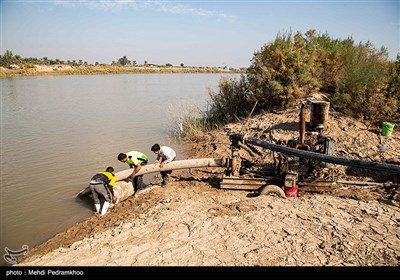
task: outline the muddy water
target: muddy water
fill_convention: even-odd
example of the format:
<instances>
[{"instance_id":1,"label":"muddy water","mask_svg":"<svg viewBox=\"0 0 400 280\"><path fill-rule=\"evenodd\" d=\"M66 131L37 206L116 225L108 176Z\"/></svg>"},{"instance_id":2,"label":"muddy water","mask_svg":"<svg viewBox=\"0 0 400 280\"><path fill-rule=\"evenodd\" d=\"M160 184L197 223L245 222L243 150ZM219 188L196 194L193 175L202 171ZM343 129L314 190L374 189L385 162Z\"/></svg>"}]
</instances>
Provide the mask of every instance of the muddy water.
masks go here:
<instances>
[{"instance_id":1,"label":"muddy water","mask_svg":"<svg viewBox=\"0 0 400 280\"><path fill-rule=\"evenodd\" d=\"M153 162L154 156L150 150L151 144L158 143L175 148L181 160L185 147L169 139L169 131L172 127L174 118L190 103L201 107L205 106L209 87L216 90L221 74L136 74L134 75L114 75L47 77L13 78L1 80L1 146L1 252L6 247L12 250L21 250L23 245L33 246L46 240L57 233L92 214L92 209L88 204L76 198L76 194L86 186L92 175L108 166L113 166L117 172L128 168L116 159L118 153L136 150L146 153Z\"/></svg>"}]
</instances>

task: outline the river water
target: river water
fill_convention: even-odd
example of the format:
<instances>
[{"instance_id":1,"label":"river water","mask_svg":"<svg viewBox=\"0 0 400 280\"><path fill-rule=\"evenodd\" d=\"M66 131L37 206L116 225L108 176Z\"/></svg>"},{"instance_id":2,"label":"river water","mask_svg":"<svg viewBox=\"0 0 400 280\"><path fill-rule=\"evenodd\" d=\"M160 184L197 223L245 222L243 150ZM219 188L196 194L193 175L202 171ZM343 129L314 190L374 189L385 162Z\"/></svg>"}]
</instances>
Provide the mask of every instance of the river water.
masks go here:
<instances>
[{"instance_id":1,"label":"river water","mask_svg":"<svg viewBox=\"0 0 400 280\"><path fill-rule=\"evenodd\" d=\"M155 143L172 146L177 152L177 159L184 159L185 146L170 140L169 133L178 115L189 106L204 108L208 98L208 89L218 90L218 82L221 76L238 77L238 74L129 74L125 75L94 75L42 77L24 77L1 79L1 171L0 175L1 201L1 251L6 247L12 250L20 250L24 244L31 248L93 214L93 210L84 202L76 198L76 194L86 186L93 175L109 166L113 166L116 173L129 167L117 160L118 153L133 150L141 151L149 156L150 163L156 158L149 148Z\"/></svg>"}]
</instances>

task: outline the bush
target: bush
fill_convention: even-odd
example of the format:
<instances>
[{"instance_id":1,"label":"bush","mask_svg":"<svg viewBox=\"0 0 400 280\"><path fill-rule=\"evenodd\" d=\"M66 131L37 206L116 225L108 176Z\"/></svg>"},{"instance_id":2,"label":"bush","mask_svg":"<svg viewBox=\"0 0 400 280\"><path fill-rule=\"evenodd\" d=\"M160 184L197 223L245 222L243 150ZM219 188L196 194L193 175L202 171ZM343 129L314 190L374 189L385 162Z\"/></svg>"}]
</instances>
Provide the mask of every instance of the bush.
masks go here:
<instances>
[{"instance_id":1,"label":"bush","mask_svg":"<svg viewBox=\"0 0 400 280\"><path fill-rule=\"evenodd\" d=\"M233 78L229 79L222 77L219 83L219 92L217 93L209 91L210 98L209 105L206 115L211 126L217 126L224 123L233 122L248 115L251 111L256 99L253 92L250 90L248 82L245 76L241 74L241 78L237 80Z\"/></svg>"},{"instance_id":2,"label":"bush","mask_svg":"<svg viewBox=\"0 0 400 280\"><path fill-rule=\"evenodd\" d=\"M287 34L278 35L273 42L265 45L258 51L254 53L251 65L247 70L247 75L239 80L221 81L219 92L211 94L210 109L208 116L213 122L226 123L247 115L257 103L256 113L262 110L269 111L276 109L284 109L319 91L323 93L331 99L332 107L348 115L379 123L385 120L398 121L400 98L400 58L394 63L388 60L388 54L386 48L375 49L370 42L355 45L352 37L342 40L329 38L328 34L316 34L316 30L309 30L305 34L288 32ZM247 93L252 93L250 97Z\"/></svg>"},{"instance_id":3,"label":"bush","mask_svg":"<svg viewBox=\"0 0 400 280\"><path fill-rule=\"evenodd\" d=\"M285 108L292 105L295 101L318 89L318 81L313 77L311 69L313 56L308 50L308 41L298 33L294 37L291 32L286 35L278 35L273 43L268 44L262 47L260 51L254 54L251 65L248 70L247 76L251 89L255 92L260 108L269 111L273 109Z\"/></svg>"},{"instance_id":4,"label":"bush","mask_svg":"<svg viewBox=\"0 0 400 280\"><path fill-rule=\"evenodd\" d=\"M343 76L338 83L332 96L332 107L349 115L367 120L372 120L378 124L388 118L392 118L397 108L397 100L388 90L389 83L391 79L393 63L387 61L387 53L385 49L375 50L369 42L363 45L361 43L355 48L351 39L342 43L341 58Z\"/></svg>"}]
</instances>

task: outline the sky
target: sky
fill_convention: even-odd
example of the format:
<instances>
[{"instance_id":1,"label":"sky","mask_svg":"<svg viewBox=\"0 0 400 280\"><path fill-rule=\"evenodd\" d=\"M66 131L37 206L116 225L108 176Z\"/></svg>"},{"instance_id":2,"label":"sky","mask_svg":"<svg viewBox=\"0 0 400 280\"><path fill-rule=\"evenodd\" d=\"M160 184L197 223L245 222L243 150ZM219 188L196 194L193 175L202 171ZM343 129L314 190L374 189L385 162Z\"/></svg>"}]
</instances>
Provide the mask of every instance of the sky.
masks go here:
<instances>
[{"instance_id":1,"label":"sky","mask_svg":"<svg viewBox=\"0 0 400 280\"><path fill-rule=\"evenodd\" d=\"M29 57L68 60L85 61L93 64L97 62L109 64L124 56L138 64L148 63L163 65L167 64L191 66L244 67L250 66L254 52L258 51L266 44L273 42L277 35L298 31L304 33L311 28L322 34L326 33L333 39L344 39L352 37L356 44L370 41L376 49L384 47L389 51L389 59L394 60L400 52L400 0L379 0L367 1L363 0L343 1L339 0L301 1L260 1L226 1L222 0L210 1L199 0L173 1L94 0L92 1L0 0L1 32L1 54L8 50L25 58Z\"/></svg>"}]
</instances>

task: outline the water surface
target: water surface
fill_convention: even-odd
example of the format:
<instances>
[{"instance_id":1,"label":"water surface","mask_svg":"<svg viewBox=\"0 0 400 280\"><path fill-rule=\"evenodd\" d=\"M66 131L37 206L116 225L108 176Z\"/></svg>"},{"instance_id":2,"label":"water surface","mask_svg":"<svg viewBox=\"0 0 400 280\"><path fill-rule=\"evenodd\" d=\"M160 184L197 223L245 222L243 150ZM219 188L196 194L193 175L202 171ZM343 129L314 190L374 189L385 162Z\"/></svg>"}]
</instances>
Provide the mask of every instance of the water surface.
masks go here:
<instances>
[{"instance_id":1,"label":"water surface","mask_svg":"<svg viewBox=\"0 0 400 280\"><path fill-rule=\"evenodd\" d=\"M156 158L149 148L155 143L171 146L178 152L177 159L183 159L184 146L170 140L168 132L174 124L173 119L189 104L204 107L208 98L208 88L216 90L221 76L238 77L238 75L218 74L129 74L125 75L103 75L40 77L25 77L1 79L1 245L0 249L7 247L13 250L20 250L23 245L34 246L46 240L59 232L91 215L94 211L86 203L76 198L76 194L87 185L93 175L111 165L117 172L128 168L117 160L118 153L136 150L146 153L152 161Z\"/></svg>"}]
</instances>

